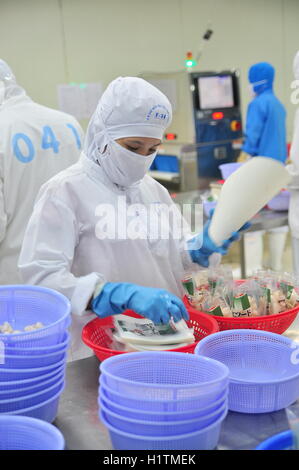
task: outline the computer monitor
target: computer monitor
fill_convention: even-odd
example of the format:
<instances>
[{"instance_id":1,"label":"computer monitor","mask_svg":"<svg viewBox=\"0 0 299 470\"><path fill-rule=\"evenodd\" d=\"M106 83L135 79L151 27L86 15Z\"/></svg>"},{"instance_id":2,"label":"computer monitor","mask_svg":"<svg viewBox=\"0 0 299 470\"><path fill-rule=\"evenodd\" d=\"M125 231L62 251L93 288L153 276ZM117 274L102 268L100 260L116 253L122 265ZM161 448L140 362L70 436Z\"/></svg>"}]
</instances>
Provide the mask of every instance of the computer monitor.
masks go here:
<instances>
[{"instance_id":1,"label":"computer monitor","mask_svg":"<svg viewBox=\"0 0 299 470\"><path fill-rule=\"evenodd\" d=\"M223 72L219 73L211 72L200 72L192 74L192 81L194 89L193 97L195 109L203 111L221 109L230 109L238 107L239 105L238 76L233 72Z\"/></svg>"}]
</instances>

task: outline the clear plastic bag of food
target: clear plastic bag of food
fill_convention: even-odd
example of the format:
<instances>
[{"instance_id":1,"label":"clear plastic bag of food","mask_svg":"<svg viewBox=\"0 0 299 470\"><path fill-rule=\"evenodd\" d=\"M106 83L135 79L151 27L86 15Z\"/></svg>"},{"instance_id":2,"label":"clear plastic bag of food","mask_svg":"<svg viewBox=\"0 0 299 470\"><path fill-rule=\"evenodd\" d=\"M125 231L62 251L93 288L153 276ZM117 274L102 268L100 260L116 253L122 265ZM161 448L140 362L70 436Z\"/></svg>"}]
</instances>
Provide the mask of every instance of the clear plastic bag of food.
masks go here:
<instances>
[{"instance_id":1,"label":"clear plastic bag of food","mask_svg":"<svg viewBox=\"0 0 299 470\"><path fill-rule=\"evenodd\" d=\"M219 288L213 293L214 294L210 293L207 295L203 304L203 309L202 309L205 313L221 317L231 317L232 313L228 303L227 302L225 296L225 292L224 288L217 287Z\"/></svg>"},{"instance_id":2,"label":"clear plastic bag of food","mask_svg":"<svg viewBox=\"0 0 299 470\"><path fill-rule=\"evenodd\" d=\"M253 317L258 316L265 315L265 308L264 293L255 280L251 279L241 284L234 283L232 304L231 308L233 317L241 318L242 317Z\"/></svg>"}]
</instances>

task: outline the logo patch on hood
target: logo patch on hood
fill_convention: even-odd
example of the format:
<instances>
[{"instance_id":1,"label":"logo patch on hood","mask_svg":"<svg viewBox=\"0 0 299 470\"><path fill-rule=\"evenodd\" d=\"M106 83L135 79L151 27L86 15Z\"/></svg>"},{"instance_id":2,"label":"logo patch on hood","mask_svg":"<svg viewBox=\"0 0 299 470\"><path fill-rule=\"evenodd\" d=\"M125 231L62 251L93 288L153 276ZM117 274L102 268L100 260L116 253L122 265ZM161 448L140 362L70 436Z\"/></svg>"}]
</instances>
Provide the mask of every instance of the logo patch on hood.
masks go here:
<instances>
[{"instance_id":1,"label":"logo patch on hood","mask_svg":"<svg viewBox=\"0 0 299 470\"><path fill-rule=\"evenodd\" d=\"M163 105L154 105L149 111L146 116L146 121L157 124L157 122L161 122L166 123L169 121L169 110Z\"/></svg>"}]
</instances>

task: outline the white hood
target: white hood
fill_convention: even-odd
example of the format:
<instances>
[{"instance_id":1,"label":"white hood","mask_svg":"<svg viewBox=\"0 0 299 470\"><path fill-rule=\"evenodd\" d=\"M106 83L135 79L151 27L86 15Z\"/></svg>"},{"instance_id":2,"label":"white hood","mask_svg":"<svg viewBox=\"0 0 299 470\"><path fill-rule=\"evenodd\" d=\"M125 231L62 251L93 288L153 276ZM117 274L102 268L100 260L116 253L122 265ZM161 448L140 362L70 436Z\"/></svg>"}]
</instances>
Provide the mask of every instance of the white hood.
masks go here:
<instances>
[{"instance_id":1,"label":"white hood","mask_svg":"<svg viewBox=\"0 0 299 470\"><path fill-rule=\"evenodd\" d=\"M96 110L90 121L87 131L84 146L84 152L88 158L101 163L99 159L109 141L127 137L148 137L162 139L165 129L170 125L172 117L172 112L171 105L168 99L162 92L152 85L141 78L131 77L120 77L111 82L103 94L99 102Z\"/></svg>"},{"instance_id":2,"label":"white hood","mask_svg":"<svg viewBox=\"0 0 299 470\"><path fill-rule=\"evenodd\" d=\"M16 79L12 71L6 62L0 59L0 106L10 99L15 97L22 96L26 96L25 90L17 84Z\"/></svg>"}]
</instances>

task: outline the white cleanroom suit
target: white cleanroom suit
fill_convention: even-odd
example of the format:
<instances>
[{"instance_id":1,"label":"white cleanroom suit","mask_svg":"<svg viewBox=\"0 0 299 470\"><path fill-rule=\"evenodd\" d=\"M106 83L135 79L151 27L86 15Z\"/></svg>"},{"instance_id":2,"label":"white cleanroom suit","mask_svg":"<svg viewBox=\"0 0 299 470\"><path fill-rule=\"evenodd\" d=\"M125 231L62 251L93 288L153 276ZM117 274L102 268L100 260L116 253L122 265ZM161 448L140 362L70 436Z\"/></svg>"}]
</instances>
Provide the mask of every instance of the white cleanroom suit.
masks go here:
<instances>
[{"instance_id":1,"label":"white cleanroom suit","mask_svg":"<svg viewBox=\"0 0 299 470\"><path fill-rule=\"evenodd\" d=\"M168 205L174 209L176 223L181 224L182 217L165 188L145 173L155 157L155 153L148 156L133 155L114 141L124 137L146 137L162 139L164 131L171 121L171 106L168 100L159 90L140 78L120 77L112 82L102 96L88 127L84 148L79 162L53 178L42 187L26 232L19 262L21 274L26 283L45 286L56 289L71 300L73 316L71 353L74 360L91 354L81 341L82 326L95 316L86 310L97 285L102 282L126 282L148 287L163 288L178 296L182 296L181 280L185 271L194 265L186 248L184 234L181 238L174 237L172 232L164 239L156 229L164 223L164 214ZM117 219L117 236L107 236L107 227L113 231L114 214ZM138 233L137 237L127 236L126 230L135 228Z\"/></svg>"},{"instance_id":2,"label":"white cleanroom suit","mask_svg":"<svg viewBox=\"0 0 299 470\"><path fill-rule=\"evenodd\" d=\"M15 77L6 63L0 59L0 284L16 284L21 281L17 267L17 263L25 230L34 206L34 201L41 186L49 179L57 173L75 163L79 158L83 132L79 124L72 116L46 107L34 102L16 82Z\"/></svg>"}]
</instances>

